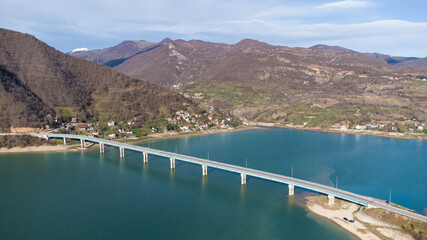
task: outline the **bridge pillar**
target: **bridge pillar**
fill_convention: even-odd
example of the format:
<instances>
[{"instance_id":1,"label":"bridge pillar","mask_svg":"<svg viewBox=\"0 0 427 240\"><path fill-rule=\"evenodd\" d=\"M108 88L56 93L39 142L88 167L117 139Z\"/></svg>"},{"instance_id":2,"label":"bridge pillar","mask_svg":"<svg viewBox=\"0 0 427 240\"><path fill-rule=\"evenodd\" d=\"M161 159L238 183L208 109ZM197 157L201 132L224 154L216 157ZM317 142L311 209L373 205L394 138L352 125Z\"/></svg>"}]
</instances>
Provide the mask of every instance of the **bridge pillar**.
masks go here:
<instances>
[{"instance_id":1,"label":"bridge pillar","mask_svg":"<svg viewBox=\"0 0 427 240\"><path fill-rule=\"evenodd\" d=\"M99 143L100 153L101 154L105 153L104 152L104 143Z\"/></svg>"},{"instance_id":2,"label":"bridge pillar","mask_svg":"<svg viewBox=\"0 0 427 240\"><path fill-rule=\"evenodd\" d=\"M328 203L329 205L333 205L334 204L334 200L336 198L332 195L328 195Z\"/></svg>"},{"instance_id":3,"label":"bridge pillar","mask_svg":"<svg viewBox=\"0 0 427 240\"><path fill-rule=\"evenodd\" d=\"M294 185L290 185L289 183L288 187L289 191L289 196L293 196L294 194Z\"/></svg>"},{"instance_id":4,"label":"bridge pillar","mask_svg":"<svg viewBox=\"0 0 427 240\"><path fill-rule=\"evenodd\" d=\"M85 147L85 140L83 139L81 139L81 148L84 149Z\"/></svg>"},{"instance_id":5,"label":"bridge pillar","mask_svg":"<svg viewBox=\"0 0 427 240\"><path fill-rule=\"evenodd\" d=\"M207 165L202 165L202 174L203 176L207 176Z\"/></svg>"},{"instance_id":6,"label":"bridge pillar","mask_svg":"<svg viewBox=\"0 0 427 240\"><path fill-rule=\"evenodd\" d=\"M67 144L67 138L64 137L63 139L64 143L64 146L68 145Z\"/></svg>"},{"instance_id":7,"label":"bridge pillar","mask_svg":"<svg viewBox=\"0 0 427 240\"><path fill-rule=\"evenodd\" d=\"M146 152L144 152L142 153L143 157L143 163L148 163L148 153Z\"/></svg>"},{"instance_id":8,"label":"bridge pillar","mask_svg":"<svg viewBox=\"0 0 427 240\"><path fill-rule=\"evenodd\" d=\"M122 147L118 148L120 149L120 158L124 158L124 148Z\"/></svg>"},{"instance_id":9,"label":"bridge pillar","mask_svg":"<svg viewBox=\"0 0 427 240\"><path fill-rule=\"evenodd\" d=\"M170 158L170 163L171 169L175 169L175 158Z\"/></svg>"},{"instance_id":10,"label":"bridge pillar","mask_svg":"<svg viewBox=\"0 0 427 240\"><path fill-rule=\"evenodd\" d=\"M242 185L246 185L246 174L241 173L241 183Z\"/></svg>"}]
</instances>

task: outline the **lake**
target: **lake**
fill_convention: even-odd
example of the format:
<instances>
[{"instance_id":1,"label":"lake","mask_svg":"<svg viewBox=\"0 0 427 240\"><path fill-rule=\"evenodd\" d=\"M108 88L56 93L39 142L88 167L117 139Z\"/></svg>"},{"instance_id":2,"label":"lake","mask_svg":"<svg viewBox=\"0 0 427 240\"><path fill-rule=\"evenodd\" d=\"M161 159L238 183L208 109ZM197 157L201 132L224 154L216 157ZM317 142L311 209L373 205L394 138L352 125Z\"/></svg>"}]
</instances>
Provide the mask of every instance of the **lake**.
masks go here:
<instances>
[{"instance_id":1,"label":"lake","mask_svg":"<svg viewBox=\"0 0 427 240\"><path fill-rule=\"evenodd\" d=\"M0 239L207 239L357 239L333 223L306 210L297 199L312 193L296 188L296 198L289 198L286 185L248 177L246 186L241 186L239 175L209 168L207 177L202 177L202 167L177 161L175 170L170 171L169 159L149 155L149 164L142 164L142 154L128 151L124 159L120 161L118 148L106 147L105 155L100 156L98 149L81 152L57 153L21 153L0 155ZM140 145L243 166L247 163L248 167L281 174L293 176L366 195L388 200L391 189L392 201L421 212L427 207L427 145L425 141L392 139L369 136L338 134L279 128L265 128L210 135L180 137L148 142Z\"/></svg>"}]
</instances>

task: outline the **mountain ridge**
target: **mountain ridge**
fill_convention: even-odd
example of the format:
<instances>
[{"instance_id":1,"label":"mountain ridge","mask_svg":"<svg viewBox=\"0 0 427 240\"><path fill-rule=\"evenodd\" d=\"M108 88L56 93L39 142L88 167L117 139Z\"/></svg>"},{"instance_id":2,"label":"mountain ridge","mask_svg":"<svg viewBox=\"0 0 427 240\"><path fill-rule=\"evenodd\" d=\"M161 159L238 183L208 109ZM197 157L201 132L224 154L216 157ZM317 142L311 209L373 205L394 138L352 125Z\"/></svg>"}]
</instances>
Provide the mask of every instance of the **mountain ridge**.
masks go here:
<instances>
[{"instance_id":1,"label":"mountain ridge","mask_svg":"<svg viewBox=\"0 0 427 240\"><path fill-rule=\"evenodd\" d=\"M427 89L421 77L427 75L423 68L401 68L391 66L383 59L348 50L336 49L324 49L294 48L271 45L254 40L247 39L233 45L205 42L198 40L185 41L183 40L165 41L155 49L135 55L113 68L123 73L174 89L186 96L222 109L248 121L308 124L327 126L337 122L349 121L353 124L373 121L402 120L415 118L427 119L427 100L422 92ZM332 109L323 113L322 109ZM310 106L322 106L314 108Z\"/></svg>"},{"instance_id":2,"label":"mountain ridge","mask_svg":"<svg viewBox=\"0 0 427 240\"><path fill-rule=\"evenodd\" d=\"M142 40L126 40L112 47L79 52L69 53L70 55L99 63L104 64L110 67L116 67L128 59L144 51L150 50L151 47L156 47L172 43L174 40L166 38L158 43L153 43ZM329 50L348 51L365 55L374 58L386 61L389 65L399 67L422 67L427 66L427 62L425 60L415 61L424 58L412 57L395 56L379 53L362 53L346 48L338 46L334 46L323 44L318 44L307 48L309 49L320 50ZM231 46L233 45L247 47L251 45L253 46L257 45L258 47L262 45L266 47L271 46L275 46L257 40L249 39L244 39L235 44L213 43L211 44L221 44ZM187 42L195 41L204 42L200 40L191 40ZM134 46L139 44L140 47L136 48ZM105 55L110 55L109 57L105 57ZM177 41L185 41L179 39ZM283 48L287 46L279 46ZM210 41L205 43L211 43Z\"/></svg>"}]
</instances>

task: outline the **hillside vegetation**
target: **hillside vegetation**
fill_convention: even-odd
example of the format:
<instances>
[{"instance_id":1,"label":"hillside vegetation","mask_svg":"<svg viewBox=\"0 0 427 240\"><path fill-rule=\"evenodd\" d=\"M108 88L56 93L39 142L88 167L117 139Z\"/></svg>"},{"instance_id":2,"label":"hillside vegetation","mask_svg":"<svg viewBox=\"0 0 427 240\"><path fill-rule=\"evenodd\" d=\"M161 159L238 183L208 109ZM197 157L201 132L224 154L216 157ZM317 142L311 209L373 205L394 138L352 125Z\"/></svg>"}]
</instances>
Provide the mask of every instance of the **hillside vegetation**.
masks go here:
<instances>
[{"instance_id":1,"label":"hillside vegetation","mask_svg":"<svg viewBox=\"0 0 427 240\"><path fill-rule=\"evenodd\" d=\"M89 121L95 122L113 120L117 122L132 120L140 124L151 120L170 116L177 111L184 109L199 110L192 102L181 95L141 79L133 78L117 72L108 67L88 61L79 59L60 52L29 35L0 28L0 129L6 131L11 127L38 127L48 124L54 124L58 119L69 121L72 117L77 118L84 122Z\"/></svg>"}]
</instances>

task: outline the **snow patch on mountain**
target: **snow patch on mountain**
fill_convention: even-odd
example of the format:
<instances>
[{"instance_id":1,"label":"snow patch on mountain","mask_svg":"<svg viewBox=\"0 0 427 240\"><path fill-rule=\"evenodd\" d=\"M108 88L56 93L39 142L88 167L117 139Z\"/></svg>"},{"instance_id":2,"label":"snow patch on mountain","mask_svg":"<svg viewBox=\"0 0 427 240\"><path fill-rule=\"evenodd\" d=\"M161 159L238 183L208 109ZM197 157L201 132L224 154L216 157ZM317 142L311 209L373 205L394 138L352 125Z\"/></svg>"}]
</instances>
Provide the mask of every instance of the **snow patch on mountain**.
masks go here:
<instances>
[{"instance_id":1,"label":"snow patch on mountain","mask_svg":"<svg viewBox=\"0 0 427 240\"><path fill-rule=\"evenodd\" d=\"M86 51L90 51L89 50L88 48L77 48L73 50L70 52L72 54L76 52Z\"/></svg>"}]
</instances>

